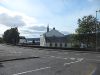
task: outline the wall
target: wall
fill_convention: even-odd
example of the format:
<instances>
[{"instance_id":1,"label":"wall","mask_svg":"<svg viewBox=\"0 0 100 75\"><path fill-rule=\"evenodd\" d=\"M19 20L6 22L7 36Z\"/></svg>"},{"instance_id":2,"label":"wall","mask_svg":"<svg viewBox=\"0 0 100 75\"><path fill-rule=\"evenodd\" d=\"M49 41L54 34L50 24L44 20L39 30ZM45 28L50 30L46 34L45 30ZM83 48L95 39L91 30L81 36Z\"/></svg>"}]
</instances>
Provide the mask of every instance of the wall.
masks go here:
<instances>
[{"instance_id":1,"label":"wall","mask_svg":"<svg viewBox=\"0 0 100 75\"><path fill-rule=\"evenodd\" d=\"M26 39L19 39L19 43L22 44L23 43L27 43Z\"/></svg>"},{"instance_id":2,"label":"wall","mask_svg":"<svg viewBox=\"0 0 100 75\"><path fill-rule=\"evenodd\" d=\"M46 45L45 45L46 47L62 47L62 48L67 48L67 46L65 46L65 43L46 43ZM50 46L50 44L53 44ZM54 45L57 44L57 45ZM62 44L60 45L60 44ZM62 46L61 46L62 45Z\"/></svg>"},{"instance_id":3,"label":"wall","mask_svg":"<svg viewBox=\"0 0 100 75\"><path fill-rule=\"evenodd\" d=\"M42 34L40 37L40 46L46 46L45 38Z\"/></svg>"}]
</instances>

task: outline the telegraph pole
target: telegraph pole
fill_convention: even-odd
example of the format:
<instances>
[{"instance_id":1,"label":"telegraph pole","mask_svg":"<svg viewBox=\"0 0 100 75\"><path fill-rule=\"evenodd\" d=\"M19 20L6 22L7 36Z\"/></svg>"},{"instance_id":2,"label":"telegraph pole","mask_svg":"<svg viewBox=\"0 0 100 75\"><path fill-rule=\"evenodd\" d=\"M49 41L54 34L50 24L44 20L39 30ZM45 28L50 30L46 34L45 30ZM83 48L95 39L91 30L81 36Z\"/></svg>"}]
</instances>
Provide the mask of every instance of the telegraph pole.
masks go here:
<instances>
[{"instance_id":1,"label":"telegraph pole","mask_svg":"<svg viewBox=\"0 0 100 75\"><path fill-rule=\"evenodd\" d=\"M100 10L99 10L97 11L96 12L96 21L95 28L96 40L96 51L98 51L98 47L97 49L98 45L98 42L97 44L98 39L97 41L98 37L98 33L97 22L97 15L99 11L100 13Z\"/></svg>"}]
</instances>

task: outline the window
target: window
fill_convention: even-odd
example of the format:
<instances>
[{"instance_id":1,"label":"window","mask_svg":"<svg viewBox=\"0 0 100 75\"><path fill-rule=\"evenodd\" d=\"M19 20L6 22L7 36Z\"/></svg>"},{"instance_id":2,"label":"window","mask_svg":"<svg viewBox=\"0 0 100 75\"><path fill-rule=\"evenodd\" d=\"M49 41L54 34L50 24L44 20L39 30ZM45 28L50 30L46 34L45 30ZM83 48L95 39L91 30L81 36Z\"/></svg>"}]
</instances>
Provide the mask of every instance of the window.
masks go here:
<instances>
[{"instance_id":1,"label":"window","mask_svg":"<svg viewBox=\"0 0 100 75\"><path fill-rule=\"evenodd\" d=\"M50 43L50 47L52 47L52 43Z\"/></svg>"},{"instance_id":2,"label":"window","mask_svg":"<svg viewBox=\"0 0 100 75\"><path fill-rule=\"evenodd\" d=\"M55 43L55 47L57 47L57 43Z\"/></svg>"},{"instance_id":3,"label":"window","mask_svg":"<svg viewBox=\"0 0 100 75\"><path fill-rule=\"evenodd\" d=\"M62 43L60 43L60 47L62 47Z\"/></svg>"},{"instance_id":4,"label":"window","mask_svg":"<svg viewBox=\"0 0 100 75\"><path fill-rule=\"evenodd\" d=\"M67 44L65 42L65 47L67 47Z\"/></svg>"}]
</instances>

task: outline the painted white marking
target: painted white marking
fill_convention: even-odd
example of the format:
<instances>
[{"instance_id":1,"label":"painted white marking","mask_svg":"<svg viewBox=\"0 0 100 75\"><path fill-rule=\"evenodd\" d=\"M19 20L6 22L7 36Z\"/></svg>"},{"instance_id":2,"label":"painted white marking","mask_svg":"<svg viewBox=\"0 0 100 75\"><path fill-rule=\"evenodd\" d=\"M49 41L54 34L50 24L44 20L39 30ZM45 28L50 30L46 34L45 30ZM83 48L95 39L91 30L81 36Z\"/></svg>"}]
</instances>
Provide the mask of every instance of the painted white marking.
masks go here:
<instances>
[{"instance_id":1,"label":"painted white marking","mask_svg":"<svg viewBox=\"0 0 100 75\"><path fill-rule=\"evenodd\" d=\"M56 57L54 56L49 56L52 57Z\"/></svg>"},{"instance_id":2,"label":"painted white marking","mask_svg":"<svg viewBox=\"0 0 100 75\"><path fill-rule=\"evenodd\" d=\"M65 59L65 60L69 58L66 58L58 57L54 56L49 56L51 57L59 59Z\"/></svg>"},{"instance_id":3,"label":"painted white marking","mask_svg":"<svg viewBox=\"0 0 100 75\"><path fill-rule=\"evenodd\" d=\"M65 58L58 57L54 57L59 59L63 59Z\"/></svg>"},{"instance_id":4,"label":"painted white marking","mask_svg":"<svg viewBox=\"0 0 100 75\"><path fill-rule=\"evenodd\" d=\"M75 60L75 58L70 58L71 60Z\"/></svg>"},{"instance_id":5,"label":"painted white marking","mask_svg":"<svg viewBox=\"0 0 100 75\"><path fill-rule=\"evenodd\" d=\"M81 61L83 60L83 58L79 58L76 60Z\"/></svg>"},{"instance_id":6,"label":"painted white marking","mask_svg":"<svg viewBox=\"0 0 100 75\"><path fill-rule=\"evenodd\" d=\"M20 75L33 72L42 70L52 68L50 67L47 67L43 68L32 70L27 71L15 74L11 74L14 75Z\"/></svg>"},{"instance_id":7,"label":"painted white marking","mask_svg":"<svg viewBox=\"0 0 100 75\"><path fill-rule=\"evenodd\" d=\"M80 61L74 61L76 62L64 63L64 66L68 65L79 62Z\"/></svg>"},{"instance_id":8,"label":"painted white marking","mask_svg":"<svg viewBox=\"0 0 100 75\"><path fill-rule=\"evenodd\" d=\"M100 62L100 60L94 59L87 59L85 60L95 61Z\"/></svg>"},{"instance_id":9,"label":"painted white marking","mask_svg":"<svg viewBox=\"0 0 100 75\"><path fill-rule=\"evenodd\" d=\"M69 53L65 53L63 54L67 54Z\"/></svg>"},{"instance_id":10,"label":"painted white marking","mask_svg":"<svg viewBox=\"0 0 100 75\"><path fill-rule=\"evenodd\" d=\"M69 58L64 58L66 60Z\"/></svg>"},{"instance_id":11,"label":"painted white marking","mask_svg":"<svg viewBox=\"0 0 100 75\"><path fill-rule=\"evenodd\" d=\"M80 62L84 59L82 58L78 59L77 60L77 61L72 62L68 63L64 63L64 66L72 64L79 62Z\"/></svg>"}]
</instances>

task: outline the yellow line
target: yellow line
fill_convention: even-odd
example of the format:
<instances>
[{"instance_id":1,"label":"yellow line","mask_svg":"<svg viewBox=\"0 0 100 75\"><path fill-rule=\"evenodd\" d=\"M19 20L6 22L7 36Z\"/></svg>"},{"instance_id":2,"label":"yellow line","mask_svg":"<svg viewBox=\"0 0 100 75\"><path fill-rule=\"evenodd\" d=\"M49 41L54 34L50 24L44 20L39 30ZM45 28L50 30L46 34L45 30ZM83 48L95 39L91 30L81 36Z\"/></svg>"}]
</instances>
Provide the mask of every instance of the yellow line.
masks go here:
<instances>
[{"instance_id":1,"label":"yellow line","mask_svg":"<svg viewBox=\"0 0 100 75\"><path fill-rule=\"evenodd\" d=\"M93 74L96 70L96 66L90 65L90 67L86 75L93 75Z\"/></svg>"}]
</instances>

